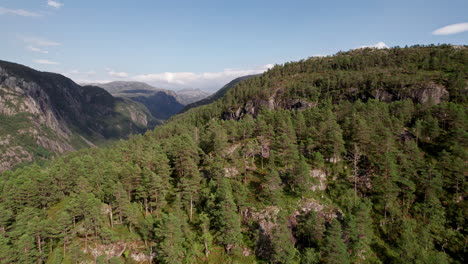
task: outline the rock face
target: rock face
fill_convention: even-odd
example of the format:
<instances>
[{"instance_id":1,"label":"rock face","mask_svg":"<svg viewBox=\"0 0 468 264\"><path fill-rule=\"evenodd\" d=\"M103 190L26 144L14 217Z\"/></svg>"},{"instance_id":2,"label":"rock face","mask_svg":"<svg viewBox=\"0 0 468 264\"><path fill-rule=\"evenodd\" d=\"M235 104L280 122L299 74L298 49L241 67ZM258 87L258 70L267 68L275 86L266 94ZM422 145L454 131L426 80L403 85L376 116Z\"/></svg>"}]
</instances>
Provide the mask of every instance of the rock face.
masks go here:
<instances>
[{"instance_id":1,"label":"rock face","mask_svg":"<svg viewBox=\"0 0 468 264\"><path fill-rule=\"evenodd\" d=\"M326 175L325 171L318 169L314 169L310 171L310 175L314 180L315 182L316 183L311 186L311 190L314 191L323 191L327 188L326 179Z\"/></svg>"},{"instance_id":2,"label":"rock face","mask_svg":"<svg viewBox=\"0 0 468 264\"><path fill-rule=\"evenodd\" d=\"M398 94L392 93L384 89L378 89L369 94L365 93L358 88L349 88L342 96L341 100L361 100L376 99L385 102L391 102L404 99L410 99L417 103L425 103L430 102L434 104L438 104L449 96L449 93L444 86L431 82L427 83L421 83L421 84L403 89ZM276 110L280 109L293 110L303 110L314 107L318 104L304 99L287 98L282 93L283 88L276 88L271 96L266 99L259 98L250 100L239 107L230 109L223 113L221 118L225 120L238 120L247 115L251 115L255 117L261 109L265 109Z\"/></svg>"},{"instance_id":3,"label":"rock face","mask_svg":"<svg viewBox=\"0 0 468 264\"><path fill-rule=\"evenodd\" d=\"M308 213L312 211L317 212L318 216L324 218L328 222L338 217L342 217L343 213L338 209L334 207L330 206L324 204L319 201L312 198L304 198L298 202L297 209L290 215L289 220L291 226L294 227L297 225L297 218L299 215L303 215Z\"/></svg>"},{"instance_id":4,"label":"rock face","mask_svg":"<svg viewBox=\"0 0 468 264\"><path fill-rule=\"evenodd\" d=\"M304 109L315 107L317 104L303 99L281 98L280 94L281 92L281 88L278 88L267 100L263 99L256 99L247 101L244 105L235 109L231 109L227 111L222 114L222 119L227 120L238 120L247 115L257 116L261 109L265 108L271 110L277 110L281 109L292 110L306 110Z\"/></svg>"},{"instance_id":5,"label":"rock face","mask_svg":"<svg viewBox=\"0 0 468 264\"><path fill-rule=\"evenodd\" d=\"M410 97L414 100L419 103L425 103L431 101L433 102L431 103L439 104L443 99L447 98L449 94L447 90L443 86L433 83L426 83L428 84L423 84L419 87L411 92Z\"/></svg>"},{"instance_id":6,"label":"rock face","mask_svg":"<svg viewBox=\"0 0 468 264\"><path fill-rule=\"evenodd\" d=\"M411 99L417 103L424 103L431 102L435 104L439 104L444 99L448 98L449 93L444 86L431 82L427 83L423 83L416 86L408 88L399 94L390 93L390 92L383 89L379 89L374 92L373 96L374 98L384 102L390 102L403 99Z\"/></svg>"},{"instance_id":7,"label":"rock face","mask_svg":"<svg viewBox=\"0 0 468 264\"><path fill-rule=\"evenodd\" d=\"M40 72L24 66L0 60L0 172L8 169L20 163L33 161L37 158L45 158L77 149L86 146L93 146L94 142L100 141L111 138L125 137L132 133L143 132L148 124L147 114L141 111L135 106L115 98L103 89L95 86L79 86L71 80L59 74Z\"/></svg>"}]
</instances>

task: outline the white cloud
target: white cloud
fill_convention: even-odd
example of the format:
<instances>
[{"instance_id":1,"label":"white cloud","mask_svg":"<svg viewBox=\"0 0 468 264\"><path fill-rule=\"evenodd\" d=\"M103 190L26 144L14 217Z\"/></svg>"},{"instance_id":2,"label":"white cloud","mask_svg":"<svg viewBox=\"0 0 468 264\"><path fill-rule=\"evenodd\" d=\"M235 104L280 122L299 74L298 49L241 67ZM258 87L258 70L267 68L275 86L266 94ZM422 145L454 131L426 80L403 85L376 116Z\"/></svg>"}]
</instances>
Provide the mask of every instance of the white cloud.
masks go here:
<instances>
[{"instance_id":1,"label":"white cloud","mask_svg":"<svg viewBox=\"0 0 468 264\"><path fill-rule=\"evenodd\" d=\"M25 47L30 51L41 53L46 54L49 52L45 50L42 50L42 49L32 46L27 46L29 47Z\"/></svg>"},{"instance_id":2,"label":"white cloud","mask_svg":"<svg viewBox=\"0 0 468 264\"><path fill-rule=\"evenodd\" d=\"M43 59L36 59L38 60L34 60L32 61L38 64L51 65L57 65L60 63L56 62Z\"/></svg>"},{"instance_id":3,"label":"white cloud","mask_svg":"<svg viewBox=\"0 0 468 264\"><path fill-rule=\"evenodd\" d=\"M120 78L126 78L128 77L128 73L124 72L117 72L111 69L108 69L108 75L113 77Z\"/></svg>"},{"instance_id":4,"label":"white cloud","mask_svg":"<svg viewBox=\"0 0 468 264\"><path fill-rule=\"evenodd\" d=\"M457 23L459 24L454 24L448 25L444 27L438 29L432 32L433 35L449 35L461 33L467 31L468 31L468 23Z\"/></svg>"},{"instance_id":5,"label":"white cloud","mask_svg":"<svg viewBox=\"0 0 468 264\"><path fill-rule=\"evenodd\" d=\"M186 72L171 72L144 74L133 76L125 72L119 72L109 68L105 68L105 74L109 77L102 76L99 72L91 71L87 71L71 70L62 74L72 79L77 83L83 84L104 83L125 79L127 80L144 82L164 89L178 90L188 88L201 89L207 91L215 91L219 89L229 82L236 78L243 76L263 73L274 66L272 63L267 65L251 69L227 69L217 72L206 72L202 73Z\"/></svg>"},{"instance_id":6,"label":"white cloud","mask_svg":"<svg viewBox=\"0 0 468 264\"><path fill-rule=\"evenodd\" d=\"M59 8L62 6L63 6L63 4L57 1L52 0L48 0L48 2L47 2L49 6L53 7L58 9Z\"/></svg>"},{"instance_id":7,"label":"white cloud","mask_svg":"<svg viewBox=\"0 0 468 264\"><path fill-rule=\"evenodd\" d=\"M358 48L370 48L383 49L387 49L390 47L383 42L379 42L375 44L370 46L362 46Z\"/></svg>"},{"instance_id":8,"label":"white cloud","mask_svg":"<svg viewBox=\"0 0 468 264\"><path fill-rule=\"evenodd\" d=\"M226 69L220 72L207 72L203 73L183 72L170 72L138 75L131 78L132 80L146 82L161 88L172 89L195 88L200 88L200 89L213 91L219 89L224 85L236 78L243 76L262 73L274 66L275 65L269 64L264 66L253 69L244 70L232 69Z\"/></svg>"},{"instance_id":9,"label":"white cloud","mask_svg":"<svg viewBox=\"0 0 468 264\"><path fill-rule=\"evenodd\" d=\"M23 40L26 43L32 44L38 46L58 46L62 44L54 41L50 41L45 39L33 37L24 37Z\"/></svg>"},{"instance_id":10,"label":"white cloud","mask_svg":"<svg viewBox=\"0 0 468 264\"><path fill-rule=\"evenodd\" d=\"M37 17L41 16L41 14L21 9L10 9L2 7L0 7L0 15L6 14L10 14L15 15L27 17Z\"/></svg>"}]
</instances>

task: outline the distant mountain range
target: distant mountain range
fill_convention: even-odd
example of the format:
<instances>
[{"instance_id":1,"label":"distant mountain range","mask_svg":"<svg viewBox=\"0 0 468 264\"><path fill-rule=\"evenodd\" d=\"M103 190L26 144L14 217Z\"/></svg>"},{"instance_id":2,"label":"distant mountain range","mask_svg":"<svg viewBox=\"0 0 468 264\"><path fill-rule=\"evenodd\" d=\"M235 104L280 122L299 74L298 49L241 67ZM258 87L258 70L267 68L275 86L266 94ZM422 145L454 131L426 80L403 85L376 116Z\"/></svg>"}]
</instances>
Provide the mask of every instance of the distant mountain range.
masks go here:
<instances>
[{"instance_id":1,"label":"distant mountain range","mask_svg":"<svg viewBox=\"0 0 468 264\"><path fill-rule=\"evenodd\" d=\"M102 84L94 84L102 88L103 88L116 97L129 99L142 104L148 108L148 109L155 118L159 120L166 120L170 117L178 113L186 105L205 98L211 94L198 89L188 89L177 91L175 91L157 88L142 82L137 82L118 81Z\"/></svg>"}]
</instances>

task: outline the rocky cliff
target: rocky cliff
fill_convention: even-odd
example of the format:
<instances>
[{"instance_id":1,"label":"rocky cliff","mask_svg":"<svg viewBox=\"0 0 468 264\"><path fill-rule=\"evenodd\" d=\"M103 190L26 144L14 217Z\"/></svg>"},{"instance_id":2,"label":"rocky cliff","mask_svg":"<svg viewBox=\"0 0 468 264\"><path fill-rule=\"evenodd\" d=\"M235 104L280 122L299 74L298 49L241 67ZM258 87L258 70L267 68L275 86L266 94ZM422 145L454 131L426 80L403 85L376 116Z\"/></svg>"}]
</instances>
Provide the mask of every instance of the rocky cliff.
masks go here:
<instances>
[{"instance_id":1,"label":"rocky cliff","mask_svg":"<svg viewBox=\"0 0 468 264\"><path fill-rule=\"evenodd\" d=\"M0 61L0 172L24 162L29 162L39 159L44 159L82 147L90 146L108 139L125 137L132 133L136 133L144 131L148 125L149 114L145 112L135 103L117 99L103 89L95 86L79 86L71 80L59 74L40 72L18 64Z\"/></svg>"}]
</instances>

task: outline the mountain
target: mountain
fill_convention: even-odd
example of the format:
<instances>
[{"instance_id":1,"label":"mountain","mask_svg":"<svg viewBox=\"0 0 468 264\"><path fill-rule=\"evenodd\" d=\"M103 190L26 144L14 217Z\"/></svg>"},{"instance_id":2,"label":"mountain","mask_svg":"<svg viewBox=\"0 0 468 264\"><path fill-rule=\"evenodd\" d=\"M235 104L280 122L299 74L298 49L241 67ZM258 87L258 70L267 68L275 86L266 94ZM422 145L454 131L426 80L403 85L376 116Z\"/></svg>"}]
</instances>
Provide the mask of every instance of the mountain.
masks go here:
<instances>
[{"instance_id":1,"label":"mountain","mask_svg":"<svg viewBox=\"0 0 468 264\"><path fill-rule=\"evenodd\" d=\"M93 86L80 86L69 79L58 74L37 71L21 65L0 60L0 171L8 169L18 164L47 158L86 146L93 146L103 140L124 138L133 133L139 133L145 131L152 116L135 103L116 98L101 88Z\"/></svg>"},{"instance_id":2,"label":"mountain","mask_svg":"<svg viewBox=\"0 0 468 264\"><path fill-rule=\"evenodd\" d=\"M249 76L245 76L237 78L233 80L224 86L222 88L212 95L193 102L186 105L180 112L181 113L185 112L192 108L205 105L212 103L217 100L224 96L228 91L242 81L255 77L260 75L247 75Z\"/></svg>"},{"instance_id":3,"label":"mountain","mask_svg":"<svg viewBox=\"0 0 468 264\"><path fill-rule=\"evenodd\" d=\"M166 120L180 111L187 103L204 98L209 94L200 90L192 89L188 89L175 92L175 91L156 88L145 83L138 82L117 81L119 82L113 82L102 84L96 84L105 89L116 97L125 98L141 103L146 106L154 117L159 120Z\"/></svg>"},{"instance_id":4,"label":"mountain","mask_svg":"<svg viewBox=\"0 0 468 264\"><path fill-rule=\"evenodd\" d=\"M177 90L176 93L178 97L180 102L185 105L187 105L201 100L206 98L212 94L199 89L183 89L181 90Z\"/></svg>"},{"instance_id":5,"label":"mountain","mask_svg":"<svg viewBox=\"0 0 468 264\"><path fill-rule=\"evenodd\" d=\"M142 82L120 81L116 81L107 83L98 84L100 83L92 84L98 86L105 89L107 91L112 94L118 94L123 92L142 91L140 90L147 91L152 91L156 92L160 91L164 91L174 95L171 91L157 88Z\"/></svg>"},{"instance_id":6,"label":"mountain","mask_svg":"<svg viewBox=\"0 0 468 264\"><path fill-rule=\"evenodd\" d=\"M0 260L5 263L71 263L85 261L120 263L465 263L467 196L467 134L468 46L456 47L442 45L384 49L362 49L339 53L333 56L308 59L276 66L263 74L238 83L217 100L173 117L167 122L151 131L105 148L92 148L58 158L46 166L29 166L0 174Z\"/></svg>"}]
</instances>

